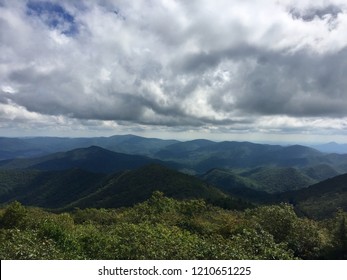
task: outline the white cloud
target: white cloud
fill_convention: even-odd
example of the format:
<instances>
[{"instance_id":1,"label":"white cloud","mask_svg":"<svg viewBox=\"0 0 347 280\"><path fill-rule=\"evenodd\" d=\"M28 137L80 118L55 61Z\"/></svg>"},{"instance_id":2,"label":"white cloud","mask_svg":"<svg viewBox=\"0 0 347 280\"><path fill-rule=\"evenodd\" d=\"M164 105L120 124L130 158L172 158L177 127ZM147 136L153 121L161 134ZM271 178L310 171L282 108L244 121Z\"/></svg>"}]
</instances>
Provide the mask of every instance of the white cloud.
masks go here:
<instances>
[{"instance_id":1,"label":"white cloud","mask_svg":"<svg viewBox=\"0 0 347 280\"><path fill-rule=\"evenodd\" d=\"M347 85L344 78L347 68L347 5L342 0L308 1L289 0L283 1L268 0L246 1L124 1L50 1L44 12L35 10L36 5L42 5L43 1L7 1L0 8L0 103L3 113L0 121L15 128L17 124L25 122L34 129L39 117L41 126L66 128L65 122L85 130L92 129L94 121L103 129L135 129L142 125L143 130L150 129L152 125L162 130L189 129L205 132L212 126L214 131L270 132L275 130L279 133L307 131L318 133L332 130L337 134L343 134L344 125L340 120L347 116L347 97L344 93ZM59 117L64 119L64 124L58 121Z\"/></svg>"}]
</instances>

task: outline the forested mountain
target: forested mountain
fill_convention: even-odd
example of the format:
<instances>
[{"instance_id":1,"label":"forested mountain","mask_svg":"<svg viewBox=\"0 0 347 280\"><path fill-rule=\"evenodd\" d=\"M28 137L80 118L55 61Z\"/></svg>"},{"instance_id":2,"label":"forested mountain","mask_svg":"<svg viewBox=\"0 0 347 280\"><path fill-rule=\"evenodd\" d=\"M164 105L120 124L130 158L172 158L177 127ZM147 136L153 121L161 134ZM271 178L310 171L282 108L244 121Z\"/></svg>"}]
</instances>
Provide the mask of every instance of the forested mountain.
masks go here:
<instances>
[{"instance_id":1,"label":"forested mountain","mask_svg":"<svg viewBox=\"0 0 347 280\"><path fill-rule=\"evenodd\" d=\"M80 148L86 148L90 146L98 146L112 151L130 154L151 155L171 144L179 142L175 140L165 140L153 138L146 138L133 135L116 135L109 137L77 138L55 137L43 137L21 138L14 138L0 137L0 160L27 157L35 157L58 152L62 152Z\"/></svg>"},{"instance_id":2,"label":"forested mountain","mask_svg":"<svg viewBox=\"0 0 347 280\"><path fill-rule=\"evenodd\" d=\"M153 138L148 138L131 135L116 135L110 137L76 138L41 137L27 138L0 138L0 159L29 158L60 152L66 152L71 150L93 146L97 146L115 152L136 155L143 155L165 161L174 161L178 163L188 172L202 174L214 168L221 168L225 169L236 168L252 168L264 166L289 167L296 167L300 168L323 165L329 166L339 174L347 172L347 154L326 154L312 148L300 145L284 146L231 141L217 142L201 139L189 141L181 142L174 140L165 140Z\"/></svg>"},{"instance_id":3,"label":"forested mountain","mask_svg":"<svg viewBox=\"0 0 347 280\"><path fill-rule=\"evenodd\" d=\"M176 165L174 164L166 163L162 161L138 155L132 155L113 152L96 146L92 146L87 148L81 148L65 152L56 153L41 157L35 158L17 159L0 161L0 169L21 169L48 170L64 170L74 168L78 168L94 172L109 173L122 170L133 169L152 163L157 163L171 165Z\"/></svg>"},{"instance_id":4,"label":"forested mountain","mask_svg":"<svg viewBox=\"0 0 347 280\"><path fill-rule=\"evenodd\" d=\"M267 169L261 168L238 174L229 170L224 170L214 169L200 177L234 197L238 197L258 204L275 204L283 202L292 204L300 215L321 219L333 216L338 209L347 210L347 174L336 176L315 184L301 186L296 189L291 187L294 186L293 181L299 183L307 183L311 180L305 181L307 179L298 171L294 171L290 169ZM271 192L276 184L279 185L275 188L276 192ZM290 186L292 190L285 189Z\"/></svg>"},{"instance_id":5,"label":"forested mountain","mask_svg":"<svg viewBox=\"0 0 347 280\"><path fill-rule=\"evenodd\" d=\"M317 181L309 177L299 170L291 167L260 167L247 170L229 170L213 169L200 177L210 183L223 188L223 189L228 190L235 188L250 188L256 190L264 191L270 193L275 193L304 188L317 182Z\"/></svg>"},{"instance_id":6,"label":"forested mountain","mask_svg":"<svg viewBox=\"0 0 347 280\"><path fill-rule=\"evenodd\" d=\"M282 192L286 191L299 189L307 187L312 184L318 182L305 174L298 169L293 167L259 167L251 170L239 173L241 177L242 176L248 178L252 180L258 184L258 190L267 191L265 192L272 193Z\"/></svg>"},{"instance_id":7,"label":"forested mountain","mask_svg":"<svg viewBox=\"0 0 347 280\"><path fill-rule=\"evenodd\" d=\"M314 165L303 168L300 171L306 175L314 180L318 181L322 181L336 176L339 175L339 172L337 171L329 165L327 164L317 164L319 165Z\"/></svg>"},{"instance_id":8,"label":"forested mountain","mask_svg":"<svg viewBox=\"0 0 347 280\"><path fill-rule=\"evenodd\" d=\"M74 207L115 207L133 204L147 199L153 191L160 190L169 196L181 199L195 197L213 200L220 205L238 205L232 197L241 199L238 207L248 207L244 200L255 204L297 200L283 196L279 199L273 194L306 188L323 180L337 176L347 170L347 155L326 154L305 146L295 145L291 146L269 145L232 141L216 142L200 139L183 142L140 137L132 135L121 135L120 136L89 138L32 138L22 139L0 138L1 146L0 151L17 154L20 158L0 161L1 178L0 183L0 197L2 202L16 199L25 203L49 208ZM42 153L56 149L66 149L73 146L92 144L100 144L110 149L123 151L127 153L119 153L98 146L80 147L69 151L54 153L38 157L32 157L35 152ZM333 205L317 216L333 213L342 202L333 195L325 198L324 203ZM148 174L141 173L142 167L157 163L162 166L147 170ZM206 183L201 182L196 178L182 174L177 171L195 174ZM309 187L313 190L310 196L315 197L314 187ZM305 202L299 201L297 208L307 208L299 206ZM167 171L163 166L175 169ZM146 153L152 157L142 156ZM312 200L320 201L318 197ZM221 190L218 195L217 187Z\"/></svg>"},{"instance_id":9,"label":"forested mountain","mask_svg":"<svg viewBox=\"0 0 347 280\"><path fill-rule=\"evenodd\" d=\"M52 209L62 207L96 191L102 186L107 177L105 174L95 173L79 169L70 169L72 170L56 171L37 171L25 170L27 171L10 170L0 171L0 203L16 200L26 205L38 206ZM5 178L8 178L12 176L11 180L7 179L7 183Z\"/></svg>"},{"instance_id":10,"label":"forested mountain","mask_svg":"<svg viewBox=\"0 0 347 280\"><path fill-rule=\"evenodd\" d=\"M286 192L278 195L278 201L285 201L294 205L304 215L314 218L325 218L333 215L337 209L341 209L347 212L347 174L343 174L323 181L300 190L290 192Z\"/></svg>"},{"instance_id":11,"label":"forested mountain","mask_svg":"<svg viewBox=\"0 0 347 280\"><path fill-rule=\"evenodd\" d=\"M250 143L224 143L220 145L210 141L196 140L185 146L184 142L173 145L159 157L177 161L173 163L138 155L122 154L94 146L32 158L6 160L0 162L0 259L346 259L347 237L346 215L347 207L347 174L334 176L344 169L344 155L326 155L314 150L299 146L288 147L259 145ZM203 170L211 164L218 166L199 176L187 175L176 170ZM312 183L329 177L334 177L316 184Z\"/></svg>"},{"instance_id":12,"label":"forested mountain","mask_svg":"<svg viewBox=\"0 0 347 280\"><path fill-rule=\"evenodd\" d=\"M132 171L126 171L116 176L112 176L104 185L95 192L75 202L70 206L83 208L88 207L104 207L108 208L112 207L129 206L148 199L154 191L160 191L169 197L178 199L201 198L214 203L232 203L232 198L222 192L216 188L212 187L193 176L184 174L159 165L151 165ZM238 207L237 203L235 201L235 207Z\"/></svg>"},{"instance_id":13,"label":"forested mountain","mask_svg":"<svg viewBox=\"0 0 347 280\"><path fill-rule=\"evenodd\" d=\"M299 145L287 146L260 144L245 142L226 141L224 142L202 142L199 140L198 142L190 141L171 145L158 152L154 156L162 160L168 160L177 162L198 173L204 173L214 168L232 169L243 168L252 168L264 166L287 167L296 167L301 168L323 164L328 165L335 169L340 173L347 172L347 155L325 154L312 148Z\"/></svg>"},{"instance_id":14,"label":"forested mountain","mask_svg":"<svg viewBox=\"0 0 347 280\"><path fill-rule=\"evenodd\" d=\"M138 169L125 171L109 174L94 173L79 169L73 169L61 171L24 171L12 170L0 171L0 203L4 203L15 200L19 201L26 205L37 206L54 209L59 208L70 208L77 207L86 208L90 207L107 208L113 208L133 205L144 201L150 197L154 191L160 191L169 197L180 199L201 198L214 204L229 208L243 208L251 205L239 200L235 200L218 189L207 184L195 177L181 173L157 164L151 164Z\"/></svg>"},{"instance_id":15,"label":"forested mountain","mask_svg":"<svg viewBox=\"0 0 347 280\"><path fill-rule=\"evenodd\" d=\"M334 142L331 142L323 144L312 145L312 147L322 152L327 153L334 153L343 154L347 154L347 144L341 144Z\"/></svg>"},{"instance_id":16,"label":"forested mountain","mask_svg":"<svg viewBox=\"0 0 347 280\"><path fill-rule=\"evenodd\" d=\"M244 200L257 204L266 203L290 202L305 215L320 217L330 215L339 207L345 208L345 190L342 183L336 184L332 181L333 186L316 184L321 181L338 175L347 171L347 155L322 153L312 148L298 145L289 146L269 145L232 141L216 142L200 139L183 142L140 137L132 135L86 138L0 138L0 153L8 155L16 154L19 158L0 161L0 198L3 203L16 199L26 204L52 208L77 207L113 207L128 206L146 200L153 191L159 190L168 196L181 199L190 198L201 198L224 207L244 208L250 206ZM110 149L124 151L119 153L97 146L81 147L67 151L54 153L38 157L32 157L36 153L47 153L48 151L92 144L101 144ZM177 171L196 174L197 178L183 174ZM241 199L238 203L234 198Z\"/></svg>"}]
</instances>

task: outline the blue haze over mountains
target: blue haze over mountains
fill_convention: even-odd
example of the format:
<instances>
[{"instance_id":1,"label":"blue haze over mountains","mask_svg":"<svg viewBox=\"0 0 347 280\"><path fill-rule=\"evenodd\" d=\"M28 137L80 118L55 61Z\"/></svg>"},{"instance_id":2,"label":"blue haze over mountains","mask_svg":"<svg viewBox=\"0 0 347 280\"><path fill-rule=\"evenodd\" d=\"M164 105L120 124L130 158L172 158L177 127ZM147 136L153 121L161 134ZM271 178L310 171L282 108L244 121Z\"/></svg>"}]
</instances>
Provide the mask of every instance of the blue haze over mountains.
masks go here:
<instances>
[{"instance_id":1,"label":"blue haze over mountains","mask_svg":"<svg viewBox=\"0 0 347 280\"><path fill-rule=\"evenodd\" d=\"M145 156L157 160L174 162L192 173L203 173L213 168L252 168L262 166L295 167L300 168L323 164L333 168L339 173L347 172L347 154L342 154L322 152L311 147L300 145L294 145L286 146L230 141L216 142L203 139L199 139L183 142L175 140L165 140L154 138L146 138L133 135L116 135L110 137L76 138L43 137L25 138L0 138L0 166L13 166L17 164L29 167L35 165L35 161L45 162L53 157L61 158L63 154L49 155L56 153L69 151L93 146L103 148L98 151L106 154L106 150L124 154ZM330 146L330 145L317 147L327 151ZM332 143L334 147L338 146Z\"/></svg>"},{"instance_id":2,"label":"blue haze over mountains","mask_svg":"<svg viewBox=\"0 0 347 280\"><path fill-rule=\"evenodd\" d=\"M68 209L75 207L114 207L129 206L148 199L153 191L160 190L169 196L182 199L187 198L198 198L207 200L216 205L233 209L246 208L253 204L289 202L306 215L321 218L332 215L338 207L347 210L347 154L325 153L311 147L299 145L284 146L231 141L217 142L201 139L182 142L175 140L164 140L153 138L146 138L133 135L120 135L119 136L88 138L53 138L49 137L27 138L0 138L0 203L6 203L13 200L18 200L25 204L51 208Z\"/></svg>"}]
</instances>

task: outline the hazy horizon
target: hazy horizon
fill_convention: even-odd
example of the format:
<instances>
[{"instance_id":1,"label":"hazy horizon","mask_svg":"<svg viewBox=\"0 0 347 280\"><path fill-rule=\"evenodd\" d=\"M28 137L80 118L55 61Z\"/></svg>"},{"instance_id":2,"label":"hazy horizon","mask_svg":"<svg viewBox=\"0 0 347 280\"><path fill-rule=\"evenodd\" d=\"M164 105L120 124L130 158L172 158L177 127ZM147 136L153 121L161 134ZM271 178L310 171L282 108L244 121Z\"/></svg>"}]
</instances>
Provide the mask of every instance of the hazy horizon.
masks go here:
<instances>
[{"instance_id":1,"label":"hazy horizon","mask_svg":"<svg viewBox=\"0 0 347 280\"><path fill-rule=\"evenodd\" d=\"M130 135L147 138L154 138L164 140L175 140L183 142L187 141L198 140L209 140L215 142L231 141L242 142L249 142L261 144L280 145L286 146L287 145L303 145L310 146L332 144L347 145L347 143L335 141L297 141L293 139L292 141L286 140L274 140L248 139L240 137L236 137L216 138L205 136L207 137L188 137L191 135L186 135L186 137L179 137L171 136L167 135L167 137L160 137L163 135L148 135L148 133L144 134L125 133L123 134L101 135L68 136L70 135L46 135L14 136L8 136L0 135L0 138L14 138L25 139L45 137L52 138L81 138L106 137L104 138L115 136L125 136Z\"/></svg>"}]
</instances>

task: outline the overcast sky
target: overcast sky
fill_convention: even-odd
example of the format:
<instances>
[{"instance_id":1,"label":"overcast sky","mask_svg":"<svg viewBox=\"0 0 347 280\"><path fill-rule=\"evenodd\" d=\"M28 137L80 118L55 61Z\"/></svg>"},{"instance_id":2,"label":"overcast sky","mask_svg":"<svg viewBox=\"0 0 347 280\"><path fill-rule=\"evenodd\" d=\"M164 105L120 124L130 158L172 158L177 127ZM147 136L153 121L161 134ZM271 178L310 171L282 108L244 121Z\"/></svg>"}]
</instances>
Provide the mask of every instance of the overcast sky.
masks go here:
<instances>
[{"instance_id":1,"label":"overcast sky","mask_svg":"<svg viewBox=\"0 0 347 280\"><path fill-rule=\"evenodd\" d=\"M347 0L339 0L160 0L42 1L0 0L0 136L58 135L63 136L83 136L123 134L128 133L166 138L200 138L261 141L271 140L310 141L347 141Z\"/></svg>"}]
</instances>

